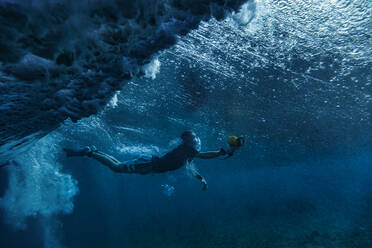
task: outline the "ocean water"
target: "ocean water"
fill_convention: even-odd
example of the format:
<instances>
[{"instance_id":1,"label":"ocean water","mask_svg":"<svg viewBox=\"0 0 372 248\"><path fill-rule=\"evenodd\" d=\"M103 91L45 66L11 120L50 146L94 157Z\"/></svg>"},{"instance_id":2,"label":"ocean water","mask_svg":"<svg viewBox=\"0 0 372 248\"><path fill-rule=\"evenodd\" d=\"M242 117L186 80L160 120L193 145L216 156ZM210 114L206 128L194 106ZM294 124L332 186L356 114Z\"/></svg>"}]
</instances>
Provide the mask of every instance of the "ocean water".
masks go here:
<instances>
[{"instance_id":1,"label":"ocean water","mask_svg":"<svg viewBox=\"0 0 372 248\"><path fill-rule=\"evenodd\" d=\"M288 248L297 247L372 248L372 132L371 1L327 0L280 1L276 0L224 1L67 1L62 0L42 1L0 0L0 163L9 160L16 161L0 170L0 247L19 247L76 248L80 247L243 248ZM183 130L192 130L201 138L201 151L216 150L227 145L227 136L232 135L245 136L246 144L230 159L194 160L192 164L208 181L208 190L204 192L199 182L191 176L188 167L164 174L136 175L116 174L92 159L86 158L66 158L61 148L93 145L121 160L129 160L145 155L161 155L176 146Z\"/></svg>"}]
</instances>

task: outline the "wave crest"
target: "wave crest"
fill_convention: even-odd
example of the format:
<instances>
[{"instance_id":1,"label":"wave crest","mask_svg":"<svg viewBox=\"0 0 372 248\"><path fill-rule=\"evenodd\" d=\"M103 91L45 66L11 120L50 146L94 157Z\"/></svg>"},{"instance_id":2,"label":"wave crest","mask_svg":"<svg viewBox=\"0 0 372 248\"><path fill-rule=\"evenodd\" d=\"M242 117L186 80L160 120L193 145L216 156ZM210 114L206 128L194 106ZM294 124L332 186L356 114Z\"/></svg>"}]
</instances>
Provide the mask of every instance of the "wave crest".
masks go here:
<instances>
[{"instance_id":1,"label":"wave crest","mask_svg":"<svg viewBox=\"0 0 372 248\"><path fill-rule=\"evenodd\" d=\"M146 68L142 70L143 66L150 63L154 54L175 44L178 36L187 34L191 30L196 28L200 22L214 17L219 20L225 17L227 13L238 9L245 1L241 0L205 0L201 1L179 0L155 1L149 0L133 1L129 0L91 1L70 1L66 0L44 1L14 1L0 1L0 80L0 111L2 117L0 121L0 145L5 144L7 139L19 139L38 131L48 132L69 117L73 122L96 113L107 103L123 83L135 76L148 75Z\"/></svg>"}]
</instances>

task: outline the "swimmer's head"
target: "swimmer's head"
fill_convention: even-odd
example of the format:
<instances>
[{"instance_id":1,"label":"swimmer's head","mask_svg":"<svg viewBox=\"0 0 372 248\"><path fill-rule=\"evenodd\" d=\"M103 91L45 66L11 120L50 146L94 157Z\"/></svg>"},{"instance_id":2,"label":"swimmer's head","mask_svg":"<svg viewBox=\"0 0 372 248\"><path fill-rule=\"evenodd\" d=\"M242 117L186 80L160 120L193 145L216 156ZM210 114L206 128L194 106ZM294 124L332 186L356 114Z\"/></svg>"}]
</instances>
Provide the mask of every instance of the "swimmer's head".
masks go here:
<instances>
[{"instance_id":1,"label":"swimmer's head","mask_svg":"<svg viewBox=\"0 0 372 248\"><path fill-rule=\"evenodd\" d=\"M182 133L181 138L184 144L187 146L193 147L195 149L199 151L200 149L201 143L199 138L194 132L190 131L186 131Z\"/></svg>"}]
</instances>

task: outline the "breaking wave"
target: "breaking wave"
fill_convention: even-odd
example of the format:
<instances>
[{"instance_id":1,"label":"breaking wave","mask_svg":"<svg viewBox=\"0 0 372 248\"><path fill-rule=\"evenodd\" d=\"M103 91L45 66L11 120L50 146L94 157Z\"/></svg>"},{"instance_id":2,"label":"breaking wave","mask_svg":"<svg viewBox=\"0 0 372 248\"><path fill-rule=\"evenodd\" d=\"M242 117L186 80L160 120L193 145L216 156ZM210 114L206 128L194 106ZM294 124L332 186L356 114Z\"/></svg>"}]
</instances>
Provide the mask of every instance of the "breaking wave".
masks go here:
<instances>
[{"instance_id":1,"label":"breaking wave","mask_svg":"<svg viewBox=\"0 0 372 248\"><path fill-rule=\"evenodd\" d=\"M39 131L46 133L55 128L66 119L70 118L74 121L97 113L123 84L133 77L145 76L154 78L159 66L158 60L151 60L158 52L175 44L179 37L198 27L199 23L213 17L220 20L230 12L238 9L244 0L215 0L205 1L175 0L139 1L125 0L93 1L45 0L41 1L4 0L0 2L0 107L0 145L20 139Z\"/></svg>"},{"instance_id":2,"label":"breaking wave","mask_svg":"<svg viewBox=\"0 0 372 248\"><path fill-rule=\"evenodd\" d=\"M229 161L229 169L219 160L212 165L206 162L201 172L215 176L217 183L211 180L212 188L231 195L223 196L223 207L212 210L206 203L202 217L221 211L223 218L233 202L233 210L250 220L260 215L274 217L313 212L320 206L319 215L327 212L338 204L330 196L342 199L335 218L337 224L345 212L341 206L350 204L352 210L366 216L370 214L370 153L372 145L371 112L372 106L371 77L370 20L368 16L370 5L368 1L285 1L271 0L239 1L207 0L129 1L120 0L102 1L42 1L0 0L0 159L16 159L17 166L8 167L10 184L0 202L9 223L16 228L26 228L29 217L41 217L46 247L58 247L58 216L71 213L74 207L74 198L78 192L77 181L63 171L59 161L60 143L72 146L96 145L98 149L109 153L121 160L148 154L160 154L178 144L180 130L194 129L203 141L203 150L225 145L225 136L233 134L246 136L246 149ZM101 175L107 169L98 166L90 169L95 192L108 201L122 219L110 215L116 225L132 216L121 211L124 206L150 222L153 209L142 206L162 204L157 198L149 204L133 203L139 194L150 200L159 192L179 201L178 209L160 208L172 212L181 209L183 213L194 207L194 196L200 202L212 200L217 195L198 197L196 191L189 195L183 192L184 180L165 182L158 178L127 178L123 180L110 174ZM141 190L147 185L152 191L147 195ZM124 227L141 226L136 220ZM79 162L70 161L79 173ZM329 221L326 213L319 226ZM278 213L275 202L283 203ZM97 200L87 195L86 201ZM192 180L188 186L197 188ZM85 210L78 214L90 216ZM277 194L280 187L284 198ZM286 165L280 168L272 169L276 165ZM61 123L61 128L51 133ZM354 219L342 225L348 226ZM249 196L242 199L243 192ZM86 178L85 168L81 173ZM293 170L287 165L295 165Z\"/></svg>"}]
</instances>

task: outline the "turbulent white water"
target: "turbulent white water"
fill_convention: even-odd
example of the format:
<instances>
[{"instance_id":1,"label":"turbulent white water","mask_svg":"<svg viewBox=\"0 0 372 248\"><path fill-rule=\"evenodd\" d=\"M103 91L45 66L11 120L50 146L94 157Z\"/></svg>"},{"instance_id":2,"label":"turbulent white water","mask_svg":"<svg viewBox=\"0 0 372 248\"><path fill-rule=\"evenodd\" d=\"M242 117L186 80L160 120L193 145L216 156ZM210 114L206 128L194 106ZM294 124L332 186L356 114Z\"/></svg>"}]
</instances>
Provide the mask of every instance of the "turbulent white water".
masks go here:
<instances>
[{"instance_id":1,"label":"turbulent white water","mask_svg":"<svg viewBox=\"0 0 372 248\"><path fill-rule=\"evenodd\" d=\"M78 193L77 182L69 175L61 172L61 165L58 161L58 155L60 151L60 146L56 143L62 138L54 133L37 142L33 148L23 154L18 156L15 163L8 167L9 171L9 184L4 196L0 200L0 206L5 211L9 224L17 228L26 228L26 217L37 217L41 216L48 217L52 217L61 214L68 214L72 212L74 207L73 200L74 196Z\"/></svg>"},{"instance_id":2,"label":"turbulent white water","mask_svg":"<svg viewBox=\"0 0 372 248\"><path fill-rule=\"evenodd\" d=\"M242 131L241 122L246 123L243 132L263 139L283 141L287 139L288 143L310 146L328 146L332 143L339 143L338 138L347 134L365 136L371 129L372 90L370 69L372 52L370 40L372 24L368 14L372 8L369 1L274 1L262 0L246 6L239 12L221 22L213 20L203 23L160 57L165 75L161 82L170 85L177 81L182 85L169 93L161 90L162 86L153 84L147 88L148 95L158 94L157 100L163 98L168 100L149 104L150 108L164 104L168 106L172 105L201 107L209 122L221 122L230 129ZM248 22L243 21L253 15L251 9L255 10L253 19ZM168 66L177 70L176 74L164 68ZM153 91L154 86L158 91Z\"/></svg>"}]
</instances>

